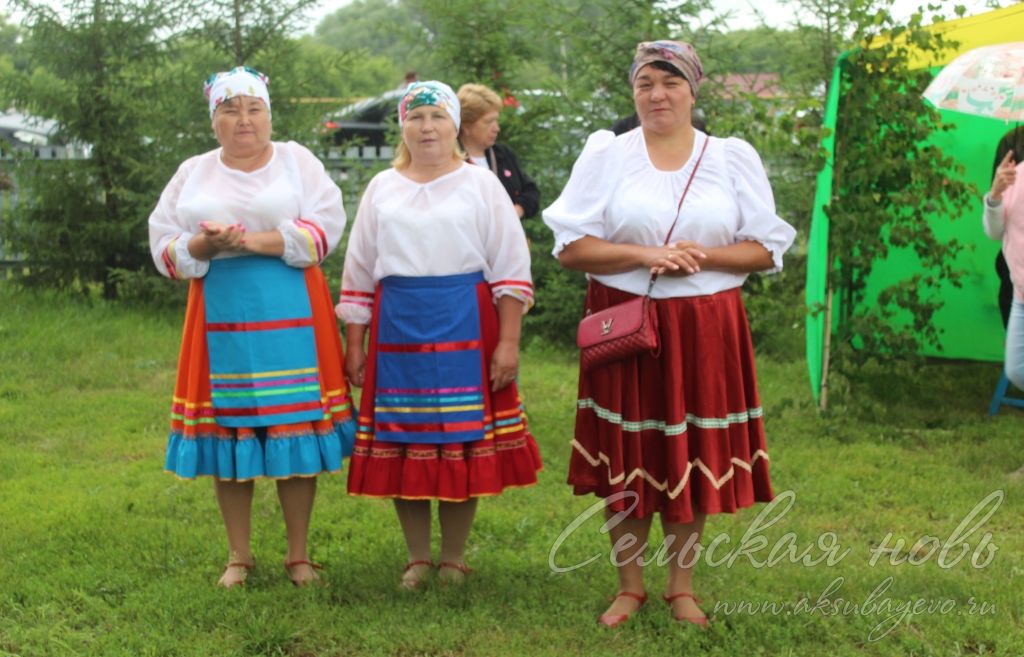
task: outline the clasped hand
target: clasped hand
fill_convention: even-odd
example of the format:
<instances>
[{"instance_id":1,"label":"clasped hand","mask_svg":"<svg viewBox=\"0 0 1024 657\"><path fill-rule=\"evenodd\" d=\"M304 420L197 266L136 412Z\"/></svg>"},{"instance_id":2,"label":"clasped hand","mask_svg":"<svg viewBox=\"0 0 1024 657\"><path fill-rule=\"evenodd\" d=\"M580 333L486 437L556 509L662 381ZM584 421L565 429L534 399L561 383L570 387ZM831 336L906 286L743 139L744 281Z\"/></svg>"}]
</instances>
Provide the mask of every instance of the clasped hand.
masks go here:
<instances>
[{"instance_id":1,"label":"clasped hand","mask_svg":"<svg viewBox=\"0 0 1024 657\"><path fill-rule=\"evenodd\" d=\"M679 241L660 247L650 247L650 257L647 264L652 275L668 275L683 276L695 274L701 270L700 263L708 258L704 248L696 242L688 241Z\"/></svg>"},{"instance_id":2,"label":"clasped hand","mask_svg":"<svg viewBox=\"0 0 1024 657\"><path fill-rule=\"evenodd\" d=\"M227 225L212 221L204 221L199 224L207 241L217 252L226 251L237 251L245 248L245 227L239 223Z\"/></svg>"}]
</instances>

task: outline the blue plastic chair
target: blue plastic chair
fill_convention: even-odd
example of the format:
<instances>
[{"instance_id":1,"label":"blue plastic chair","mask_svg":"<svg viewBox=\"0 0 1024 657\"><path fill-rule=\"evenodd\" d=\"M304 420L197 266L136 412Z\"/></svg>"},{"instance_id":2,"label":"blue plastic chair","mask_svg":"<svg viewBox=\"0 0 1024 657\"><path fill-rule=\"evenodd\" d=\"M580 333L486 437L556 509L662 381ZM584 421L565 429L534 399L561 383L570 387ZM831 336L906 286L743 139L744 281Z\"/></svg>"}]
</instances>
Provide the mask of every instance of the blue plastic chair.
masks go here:
<instances>
[{"instance_id":1,"label":"blue plastic chair","mask_svg":"<svg viewBox=\"0 0 1024 657\"><path fill-rule=\"evenodd\" d=\"M1004 371L1001 371L1000 381L997 384L990 403L989 412L990 415L996 415L1001 405L1007 405L1020 408L1024 408L1024 399L1020 398L1007 396L1009 385L1009 381Z\"/></svg>"}]
</instances>

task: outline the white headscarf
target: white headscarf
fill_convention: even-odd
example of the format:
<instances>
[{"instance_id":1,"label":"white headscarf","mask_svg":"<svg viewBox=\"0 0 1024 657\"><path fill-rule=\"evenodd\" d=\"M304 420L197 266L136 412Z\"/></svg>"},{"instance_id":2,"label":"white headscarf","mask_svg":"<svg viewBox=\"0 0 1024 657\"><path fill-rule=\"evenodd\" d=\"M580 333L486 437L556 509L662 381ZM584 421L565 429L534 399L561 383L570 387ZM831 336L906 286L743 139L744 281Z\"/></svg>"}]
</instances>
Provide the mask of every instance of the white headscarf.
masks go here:
<instances>
[{"instance_id":1,"label":"white headscarf","mask_svg":"<svg viewBox=\"0 0 1024 657\"><path fill-rule=\"evenodd\" d=\"M249 96L260 98L265 104L269 112L271 106L268 87L270 81L267 76L252 68L239 66L229 71L214 73L206 81L204 85L204 92L208 101L211 120L219 105L228 99L238 96Z\"/></svg>"},{"instance_id":2,"label":"white headscarf","mask_svg":"<svg viewBox=\"0 0 1024 657\"><path fill-rule=\"evenodd\" d=\"M459 101L456 94L449 85L438 81L419 81L410 84L398 105L400 126L404 123L407 113L411 110L424 105L436 106L446 111L455 124L457 132L461 123L461 110Z\"/></svg>"}]
</instances>

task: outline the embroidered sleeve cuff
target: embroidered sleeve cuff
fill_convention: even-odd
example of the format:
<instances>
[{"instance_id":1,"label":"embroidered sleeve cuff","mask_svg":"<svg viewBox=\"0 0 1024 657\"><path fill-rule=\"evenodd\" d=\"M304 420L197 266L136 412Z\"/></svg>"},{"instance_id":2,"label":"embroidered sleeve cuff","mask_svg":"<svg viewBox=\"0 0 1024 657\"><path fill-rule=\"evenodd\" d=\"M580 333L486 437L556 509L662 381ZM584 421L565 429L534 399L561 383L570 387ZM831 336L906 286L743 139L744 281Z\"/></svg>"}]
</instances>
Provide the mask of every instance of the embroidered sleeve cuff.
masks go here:
<instances>
[{"instance_id":1,"label":"embroidered sleeve cuff","mask_svg":"<svg viewBox=\"0 0 1024 657\"><path fill-rule=\"evenodd\" d=\"M193 235L188 233L182 233L167 245L161 255L162 261L169 277L174 279L183 280L194 278L203 278L209 270L209 261L199 260L193 257L188 249L188 243Z\"/></svg>"},{"instance_id":2,"label":"embroidered sleeve cuff","mask_svg":"<svg viewBox=\"0 0 1024 657\"><path fill-rule=\"evenodd\" d=\"M491 283L492 297L494 301L504 296L511 296L519 300L523 303L523 314L527 313L534 305L533 285L528 281L503 280Z\"/></svg>"},{"instance_id":3,"label":"embroidered sleeve cuff","mask_svg":"<svg viewBox=\"0 0 1024 657\"><path fill-rule=\"evenodd\" d=\"M374 303L374 293L354 290L342 290L339 301L335 309L337 316L347 324L368 324L372 316L372 310Z\"/></svg>"},{"instance_id":4,"label":"embroidered sleeve cuff","mask_svg":"<svg viewBox=\"0 0 1024 657\"><path fill-rule=\"evenodd\" d=\"M326 256L328 251L326 234L322 228L312 221L301 218L281 223L277 229L282 234L285 246L282 258L287 265L295 267L307 267L311 265L320 263Z\"/></svg>"}]
</instances>

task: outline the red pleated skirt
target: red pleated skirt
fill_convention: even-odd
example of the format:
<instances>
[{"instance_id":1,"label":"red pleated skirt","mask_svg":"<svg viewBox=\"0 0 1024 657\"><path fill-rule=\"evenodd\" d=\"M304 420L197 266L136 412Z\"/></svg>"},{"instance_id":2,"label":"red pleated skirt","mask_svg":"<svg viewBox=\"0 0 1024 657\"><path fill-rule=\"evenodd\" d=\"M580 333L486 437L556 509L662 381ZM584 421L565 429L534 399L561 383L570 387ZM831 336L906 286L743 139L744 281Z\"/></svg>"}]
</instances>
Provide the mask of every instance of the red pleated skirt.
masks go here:
<instances>
[{"instance_id":1,"label":"red pleated skirt","mask_svg":"<svg viewBox=\"0 0 1024 657\"><path fill-rule=\"evenodd\" d=\"M580 375L575 434L568 479L577 495L593 493L608 500L608 506L615 512L629 510L629 517L644 518L659 512L670 522L691 522L695 512L710 514L726 512L772 500L768 457L748 322L738 287L712 295L656 300L662 350L657 357L646 353L593 369ZM591 280L585 307L595 312L630 299L634 296Z\"/></svg>"},{"instance_id":2,"label":"red pleated skirt","mask_svg":"<svg viewBox=\"0 0 1024 657\"><path fill-rule=\"evenodd\" d=\"M354 495L383 498L420 499L437 499L445 501L465 501L474 497L498 495L505 489L534 485L542 466L538 447L528 428L527 418L515 382L494 393L489 388L490 361L498 342L498 318L488 284L476 285L480 319L485 435L485 439L471 442L436 444L375 440L372 428L375 405L377 341L381 294L377 292L370 328L370 339L354 449L349 466L348 493Z\"/></svg>"}]
</instances>

